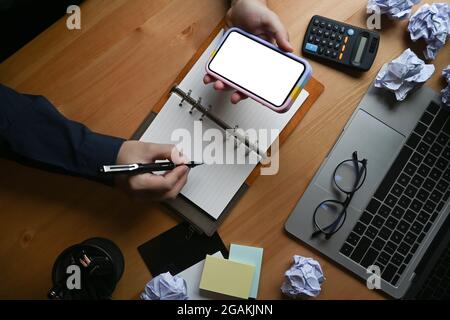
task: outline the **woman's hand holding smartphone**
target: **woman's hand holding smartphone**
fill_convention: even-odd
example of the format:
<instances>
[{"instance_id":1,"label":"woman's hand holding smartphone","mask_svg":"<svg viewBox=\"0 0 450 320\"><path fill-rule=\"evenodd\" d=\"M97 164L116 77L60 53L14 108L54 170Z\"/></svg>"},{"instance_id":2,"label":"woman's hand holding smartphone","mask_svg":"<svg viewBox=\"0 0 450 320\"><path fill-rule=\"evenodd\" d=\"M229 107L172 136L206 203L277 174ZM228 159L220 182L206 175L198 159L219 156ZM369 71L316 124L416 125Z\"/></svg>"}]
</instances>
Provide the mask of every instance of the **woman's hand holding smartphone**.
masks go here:
<instances>
[{"instance_id":1,"label":"woman's hand holding smartphone","mask_svg":"<svg viewBox=\"0 0 450 320\"><path fill-rule=\"evenodd\" d=\"M252 16L247 13L247 22L256 26L257 35L253 34L236 27L231 28L226 31L217 48L213 53L206 66L206 71L209 76L205 77L205 83L215 79L214 87L219 90L229 87L237 90L232 96L231 101L235 103L247 96L275 111L281 113L288 111L294 102L311 75L311 68L306 61L289 52L285 52L274 44L274 42L288 46L287 35L279 19L275 14L265 7L265 14ZM254 0L240 0L240 3L259 3L261 8L262 2ZM273 28L282 26L284 32L277 31ZM262 37L269 39L269 41L263 39Z\"/></svg>"},{"instance_id":2,"label":"woman's hand holding smartphone","mask_svg":"<svg viewBox=\"0 0 450 320\"><path fill-rule=\"evenodd\" d=\"M227 14L226 19L227 28L235 27L239 27L268 41L276 44L281 49L287 52L292 52L293 48L289 41L288 33L283 24L277 15L267 7L266 0L235 0ZM205 75L204 82L206 84L214 83L215 90L230 90L232 89L223 82L209 75ZM231 103L236 104L248 96L236 91L231 97Z\"/></svg>"}]
</instances>

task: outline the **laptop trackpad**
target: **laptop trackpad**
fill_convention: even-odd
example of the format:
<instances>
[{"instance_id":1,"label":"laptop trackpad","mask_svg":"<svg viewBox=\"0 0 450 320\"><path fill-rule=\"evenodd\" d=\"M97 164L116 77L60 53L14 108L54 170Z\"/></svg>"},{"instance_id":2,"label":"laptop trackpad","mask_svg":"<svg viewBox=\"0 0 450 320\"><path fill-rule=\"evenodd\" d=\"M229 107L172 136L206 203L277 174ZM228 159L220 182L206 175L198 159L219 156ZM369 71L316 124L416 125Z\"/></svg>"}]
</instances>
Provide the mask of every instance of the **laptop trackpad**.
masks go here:
<instances>
[{"instance_id":1,"label":"laptop trackpad","mask_svg":"<svg viewBox=\"0 0 450 320\"><path fill-rule=\"evenodd\" d=\"M381 182L388 169L395 158L404 142L405 137L396 131L387 126L363 110L359 110L339 140L330 154L328 160L321 170L315 184L329 192L330 199L345 199L344 195L337 191L332 178L334 170L338 164L344 160L351 158L353 152L357 150L359 159L367 158L367 177L364 184L355 195L350 205L360 211L366 208L368 202Z\"/></svg>"}]
</instances>

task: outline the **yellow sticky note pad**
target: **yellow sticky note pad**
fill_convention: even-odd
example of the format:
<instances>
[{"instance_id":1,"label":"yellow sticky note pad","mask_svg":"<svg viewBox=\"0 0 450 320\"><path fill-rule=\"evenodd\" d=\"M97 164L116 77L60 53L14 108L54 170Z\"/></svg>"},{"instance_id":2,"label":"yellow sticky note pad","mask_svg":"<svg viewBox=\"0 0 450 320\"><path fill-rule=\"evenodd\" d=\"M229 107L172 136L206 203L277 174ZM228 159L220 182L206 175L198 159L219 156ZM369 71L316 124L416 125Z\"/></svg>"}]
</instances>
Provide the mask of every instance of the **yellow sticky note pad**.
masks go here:
<instances>
[{"instance_id":1,"label":"yellow sticky note pad","mask_svg":"<svg viewBox=\"0 0 450 320\"><path fill-rule=\"evenodd\" d=\"M252 287L253 277L255 270L254 266L244 264L217 257L207 255L200 283L200 289L206 290L244 299L248 299Z\"/></svg>"}]
</instances>

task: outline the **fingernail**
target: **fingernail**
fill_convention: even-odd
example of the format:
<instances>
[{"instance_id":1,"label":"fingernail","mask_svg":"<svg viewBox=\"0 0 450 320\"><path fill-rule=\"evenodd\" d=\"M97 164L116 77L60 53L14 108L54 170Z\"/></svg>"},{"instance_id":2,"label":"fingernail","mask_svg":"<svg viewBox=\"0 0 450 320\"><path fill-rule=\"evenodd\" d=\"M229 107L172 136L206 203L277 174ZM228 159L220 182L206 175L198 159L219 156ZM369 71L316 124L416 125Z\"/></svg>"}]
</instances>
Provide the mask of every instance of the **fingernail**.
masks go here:
<instances>
[{"instance_id":1,"label":"fingernail","mask_svg":"<svg viewBox=\"0 0 450 320\"><path fill-rule=\"evenodd\" d=\"M190 160L187 156L183 154L181 157L181 161L182 163L186 163L190 162Z\"/></svg>"}]
</instances>

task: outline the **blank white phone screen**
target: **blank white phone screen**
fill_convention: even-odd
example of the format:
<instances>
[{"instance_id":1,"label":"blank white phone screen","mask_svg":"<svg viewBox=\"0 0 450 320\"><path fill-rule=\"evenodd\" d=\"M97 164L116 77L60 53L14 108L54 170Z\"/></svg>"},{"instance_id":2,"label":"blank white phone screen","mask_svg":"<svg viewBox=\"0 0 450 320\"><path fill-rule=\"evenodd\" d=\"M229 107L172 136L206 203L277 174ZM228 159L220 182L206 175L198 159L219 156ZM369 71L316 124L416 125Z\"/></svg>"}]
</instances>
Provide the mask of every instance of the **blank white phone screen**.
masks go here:
<instances>
[{"instance_id":1,"label":"blank white phone screen","mask_svg":"<svg viewBox=\"0 0 450 320\"><path fill-rule=\"evenodd\" d=\"M304 72L305 68L303 64L295 60L257 42L248 37L234 31L230 33L209 65L210 70L228 80L274 105L279 107L283 105L292 90Z\"/></svg>"}]
</instances>

